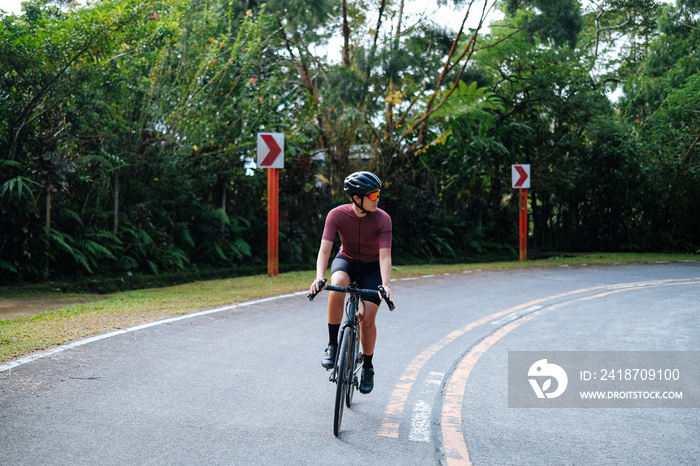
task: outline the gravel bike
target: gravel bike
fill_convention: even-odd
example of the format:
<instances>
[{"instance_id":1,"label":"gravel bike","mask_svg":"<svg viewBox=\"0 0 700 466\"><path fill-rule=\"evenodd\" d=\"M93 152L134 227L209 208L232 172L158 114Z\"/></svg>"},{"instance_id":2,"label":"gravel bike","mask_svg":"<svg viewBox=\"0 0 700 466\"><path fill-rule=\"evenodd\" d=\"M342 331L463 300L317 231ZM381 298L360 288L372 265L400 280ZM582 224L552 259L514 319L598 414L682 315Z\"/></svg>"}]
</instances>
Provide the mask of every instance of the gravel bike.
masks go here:
<instances>
[{"instance_id":1,"label":"gravel bike","mask_svg":"<svg viewBox=\"0 0 700 466\"><path fill-rule=\"evenodd\" d=\"M337 437L339 433L342 419L344 405L350 408L355 388L359 389L358 373L362 367L363 356L359 349L360 341L359 326L360 318L359 314L360 300L363 295L375 296L378 291L392 312L395 308L394 304L387 297L383 287L379 285L378 290L358 289L356 283L352 283L349 287L326 285L328 280L324 279L319 283L319 294L322 289L347 293L349 297L345 304L345 321L339 334L339 342L333 371L328 380L337 383L334 412L333 433ZM308 295L308 299L312 301L318 293Z\"/></svg>"}]
</instances>

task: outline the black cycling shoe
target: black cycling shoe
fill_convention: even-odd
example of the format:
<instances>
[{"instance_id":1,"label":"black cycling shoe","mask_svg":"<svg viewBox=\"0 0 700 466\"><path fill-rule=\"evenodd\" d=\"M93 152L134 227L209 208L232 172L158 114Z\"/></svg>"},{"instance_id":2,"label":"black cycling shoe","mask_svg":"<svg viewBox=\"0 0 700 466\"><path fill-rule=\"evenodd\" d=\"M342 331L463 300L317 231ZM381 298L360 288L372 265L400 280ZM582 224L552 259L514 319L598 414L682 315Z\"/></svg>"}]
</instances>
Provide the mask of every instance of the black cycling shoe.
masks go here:
<instances>
[{"instance_id":1,"label":"black cycling shoe","mask_svg":"<svg viewBox=\"0 0 700 466\"><path fill-rule=\"evenodd\" d=\"M369 369L363 368L361 372L361 381L359 389L362 394L367 394L371 392L373 388L374 384L374 369L370 368Z\"/></svg>"},{"instance_id":2,"label":"black cycling shoe","mask_svg":"<svg viewBox=\"0 0 700 466\"><path fill-rule=\"evenodd\" d=\"M335 361L337 350L337 345L328 345L325 351L324 356L322 360L322 365L325 369L329 370L333 368Z\"/></svg>"}]
</instances>

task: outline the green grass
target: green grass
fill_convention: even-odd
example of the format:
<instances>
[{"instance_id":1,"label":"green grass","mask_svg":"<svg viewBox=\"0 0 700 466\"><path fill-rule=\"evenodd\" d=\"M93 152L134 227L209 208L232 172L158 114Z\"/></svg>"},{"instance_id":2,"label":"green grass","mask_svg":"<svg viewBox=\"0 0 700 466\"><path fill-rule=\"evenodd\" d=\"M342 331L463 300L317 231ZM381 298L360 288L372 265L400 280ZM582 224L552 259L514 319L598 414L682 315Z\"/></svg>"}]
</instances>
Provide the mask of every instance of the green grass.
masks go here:
<instances>
[{"instance_id":1,"label":"green grass","mask_svg":"<svg viewBox=\"0 0 700 466\"><path fill-rule=\"evenodd\" d=\"M283 273L276 277L261 275L204 281L169 287L129 291L101 296L96 301L73 304L54 311L12 320L0 320L0 362L8 361L29 353L90 336L175 315L190 313L209 308L304 290L308 288L315 275L312 271ZM674 261L698 260L698 256L665 254L569 254L565 256L522 262L502 262L474 264L395 266L391 276L396 279L426 275L438 275L448 273L461 273L468 270L496 271L529 268L593 265L609 265L627 263L648 263ZM45 292L41 296L49 300L52 296L65 300L66 294ZM6 293L0 297L10 296Z\"/></svg>"}]
</instances>

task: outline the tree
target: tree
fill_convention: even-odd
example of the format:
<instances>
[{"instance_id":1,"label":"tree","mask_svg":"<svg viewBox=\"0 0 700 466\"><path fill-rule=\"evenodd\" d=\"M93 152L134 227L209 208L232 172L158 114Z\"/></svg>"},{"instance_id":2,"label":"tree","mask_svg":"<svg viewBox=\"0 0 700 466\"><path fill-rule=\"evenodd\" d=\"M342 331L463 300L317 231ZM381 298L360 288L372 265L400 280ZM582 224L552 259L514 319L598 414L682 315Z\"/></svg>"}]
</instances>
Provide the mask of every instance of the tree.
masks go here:
<instances>
[{"instance_id":1,"label":"tree","mask_svg":"<svg viewBox=\"0 0 700 466\"><path fill-rule=\"evenodd\" d=\"M0 251L4 251L12 268L22 274L46 274L47 270L42 268L41 249L46 260L62 251L91 271L89 262L82 252L75 248L54 228L51 207L55 200L52 195L58 185L67 196L73 179L65 175L74 172L75 163L70 133L75 124L69 120L71 102L79 92L119 55L116 51L119 44L142 38L152 31L147 22L140 27L144 12L157 2L106 2L99 7L63 10L57 7L44 7L42 1L25 2L25 14L20 17L7 16L0 19L0 54L4 65L0 75L3 97L0 106L0 141L6 162L15 162L0 178L7 202L22 202L20 182L36 198L40 185L45 192L44 233L39 231L36 214L19 217L4 217L4 237ZM31 206L4 206L7 210L18 208L26 213L35 211L36 203ZM98 256L104 257L106 251L89 243ZM35 240L44 243L46 247L36 248ZM68 215L69 211L62 209L59 213Z\"/></svg>"},{"instance_id":2,"label":"tree","mask_svg":"<svg viewBox=\"0 0 700 466\"><path fill-rule=\"evenodd\" d=\"M700 12L700 3L693 1L681 1L676 8L666 8L658 21L660 33L649 45L648 51L629 72L624 95L620 102L622 117L635 129L634 136L643 150L644 184L647 195L645 214L650 233L649 245L658 248L670 248L694 251L698 249L697 209L691 200L697 195L698 171L698 128L700 124L697 113L698 74L700 70L700 61L694 52L700 39L697 17Z\"/></svg>"}]
</instances>

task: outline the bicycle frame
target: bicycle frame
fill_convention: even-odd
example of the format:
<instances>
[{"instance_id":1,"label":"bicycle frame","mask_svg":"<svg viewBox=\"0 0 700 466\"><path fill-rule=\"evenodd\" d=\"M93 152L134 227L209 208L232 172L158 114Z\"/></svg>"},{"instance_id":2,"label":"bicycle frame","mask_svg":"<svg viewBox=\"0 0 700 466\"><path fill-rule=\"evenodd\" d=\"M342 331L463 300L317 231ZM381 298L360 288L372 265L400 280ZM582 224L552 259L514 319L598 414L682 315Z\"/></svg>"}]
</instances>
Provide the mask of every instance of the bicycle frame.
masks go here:
<instances>
[{"instance_id":1,"label":"bicycle frame","mask_svg":"<svg viewBox=\"0 0 700 466\"><path fill-rule=\"evenodd\" d=\"M351 382L357 389L359 385L357 374L361 368L361 363L363 359L363 355L359 351L359 345L360 341L359 334L359 317L360 295L368 291L374 294L371 290L362 290L355 288L352 283L349 288L329 286L325 288L331 291L347 292L351 295L345 303L345 316L344 323L338 336L338 347L340 348L343 336L346 331L350 331L350 342L353 378ZM337 383L338 367L339 358L336 357L336 362L332 373L329 377L329 381Z\"/></svg>"}]
</instances>

